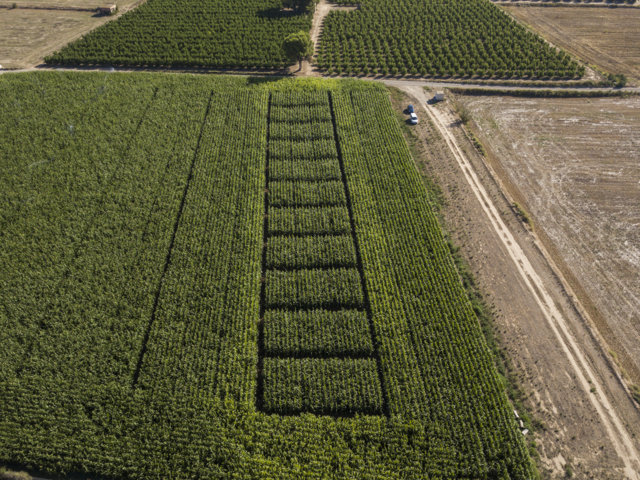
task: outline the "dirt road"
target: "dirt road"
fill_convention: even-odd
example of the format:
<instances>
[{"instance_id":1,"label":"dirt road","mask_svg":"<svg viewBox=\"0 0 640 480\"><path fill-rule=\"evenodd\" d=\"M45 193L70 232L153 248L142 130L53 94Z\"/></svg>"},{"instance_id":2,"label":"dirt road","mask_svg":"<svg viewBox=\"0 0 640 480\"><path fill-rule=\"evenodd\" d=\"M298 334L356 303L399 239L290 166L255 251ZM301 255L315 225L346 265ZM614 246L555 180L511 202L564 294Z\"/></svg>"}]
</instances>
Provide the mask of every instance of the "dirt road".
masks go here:
<instances>
[{"instance_id":1,"label":"dirt road","mask_svg":"<svg viewBox=\"0 0 640 480\"><path fill-rule=\"evenodd\" d=\"M320 0L316 6L312 22L312 26L310 32L310 37L313 43L315 49L319 43L320 36L322 32L324 21L327 15L334 10L340 10L351 11L356 9L358 7L348 6L341 6L329 3L325 0ZM296 71L295 67L291 67L290 71L297 76L308 76L319 77L323 75L315 69L313 65L313 61L305 60L302 64L302 68ZM315 53L313 57L315 59L316 55Z\"/></svg>"},{"instance_id":2,"label":"dirt road","mask_svg":"<svg viewBox=\"0 0 640 480\"><path fill-rule=\"evenodd\" d=\"M450 176L440 178L455 192L453 212L465 212L461 200L469 204L469 212L452 214L464 217L462 241L467 243L467 253L480 281L491 293L491 300L502 314L497 322L504 327L503 337L518 369L527 373L522 385L533 394L532 408L535 414L542 416L548 428L538 433L543 463L555 477L564 476L567 463L582 478L619 478L640 479L640 457L637 439L640 417L606 354L586 323L572 306L573 299L566 294L565 286L542 254L541 247L532 234L513 221L513 214L485 169L485 179L478 172L478 159L473 163L454 117L448 109L426 104L427 96L422 87L394 82L394 86L399 87L416 100L425 119L429 118L436 134L442 137L457 172L451 172L465 183L457 182ZM482 213L473 215L474 208Z\"/></svg>"}]
</instances>

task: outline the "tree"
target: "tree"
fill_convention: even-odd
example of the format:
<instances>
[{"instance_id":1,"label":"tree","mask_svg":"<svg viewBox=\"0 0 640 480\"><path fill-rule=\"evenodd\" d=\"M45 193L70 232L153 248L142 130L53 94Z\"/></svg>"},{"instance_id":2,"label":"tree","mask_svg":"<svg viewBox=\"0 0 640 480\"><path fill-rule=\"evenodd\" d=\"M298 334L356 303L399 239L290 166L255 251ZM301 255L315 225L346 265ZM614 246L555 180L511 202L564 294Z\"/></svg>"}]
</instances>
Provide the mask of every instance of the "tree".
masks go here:
<instances>
[{"instance_id":1,"label":"tree","mask_svg":"<svg viewBox=\"0 0 640 480\"><path fill-rule=\"evenodd\" d=\"M284 8L290 8L297 12L303 12L305 11L312 12L318 0L283 0L283 4Z\"/></svg>"},{"instance_id":2,"label":"tree","mask_svg":"<svg viewBox=\"0 0 640 480\"><path fill-rule=\"evenodd\" d=\"M313 44L308 31L300 31L299 32L290 34L285 39L283 46L286 55L293 61L299 61L299 70L301 70L303 60L311 57L314 51Z\"/></svg>"}]
</instances>

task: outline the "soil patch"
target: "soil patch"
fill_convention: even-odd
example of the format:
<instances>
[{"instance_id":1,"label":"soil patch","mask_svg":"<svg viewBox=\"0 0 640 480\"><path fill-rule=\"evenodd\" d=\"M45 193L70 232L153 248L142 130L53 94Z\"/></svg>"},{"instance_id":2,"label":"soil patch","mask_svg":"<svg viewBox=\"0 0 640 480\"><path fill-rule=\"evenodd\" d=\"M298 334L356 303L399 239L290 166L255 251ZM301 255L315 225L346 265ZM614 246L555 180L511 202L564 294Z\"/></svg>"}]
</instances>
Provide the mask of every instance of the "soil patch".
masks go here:
<instances>
[{"instance_id":1,"label":"soil patch","mask_svg":"<svg viewBox=\"0 0 640 480\"><path fill-rule=\"evenodd\" d=\"M34 9L28 8L0 8L0 64L2 68L15 69L29 68L42 63L45 57L93 29L115 18L142 2L138 0L128 0L123 2L118 2L119 12L112 16L97 16L94 12L86 11ZM52 7L69 8L70 5L79 5L77 1L58 0L45 2ZM39 6L41 2L31 0L31 2L21 2L21 4ZM108 1L103 4L113 3Z\"/></svg>"},{"instance_id":2,"label":"soil patch","mask_svg":"<svg viewBox=\"0 0 640 480\"><path fill-rule=\"evenodd\" d=\"M513 7L503 7L516 18L526 24L556 45L572 53L587 63L594 64L609 72L626 74L635 85L640 83L640 13L639 8L586 8L578 9L574 7Z\"/></svg>"}]
</instances>

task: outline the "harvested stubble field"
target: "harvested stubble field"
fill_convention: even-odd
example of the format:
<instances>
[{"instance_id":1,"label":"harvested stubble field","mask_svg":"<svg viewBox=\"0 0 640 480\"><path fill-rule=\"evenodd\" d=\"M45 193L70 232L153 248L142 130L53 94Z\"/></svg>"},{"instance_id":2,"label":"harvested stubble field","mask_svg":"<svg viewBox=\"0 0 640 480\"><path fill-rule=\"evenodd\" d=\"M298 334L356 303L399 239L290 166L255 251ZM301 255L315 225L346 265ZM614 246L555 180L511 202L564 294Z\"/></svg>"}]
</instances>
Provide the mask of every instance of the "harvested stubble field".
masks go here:
<instances>
[{"instance_id":1,"label":"harvested stubble field","mask_svg":"<svg viewBox=\"0 0 640 480\"><path fill-rule=\"evenodd\" d=\"M92 12L55 10L7 9L2 8L0 12L0 64L4 68L27 68L41 63L45 56L86 32L103 23L105 18L94 17Z\"/></svg>"},{"instance_id":2,"label":"harvested stubble field","mask_svg":"<svg viewBox=\"0 0 640 480\"><path fill-rule=\"evenodd\" d=\"M514 197L531 214L536 229L559 264L625 370L635 383L639 383L640 359L640 236L640 148L637 133L640 128L640 98L532 99L508 97L459 97L470 112L482 142L489 147L492 162Z\"/></svg>"},{"instance_id":3,"label":"harvested stubble field","mask_svg":"<svg viewBox=\"0 0 640 480\"><path fill-rule=\"evenodd\" d=\"M3 130L0 205L0 345L0 462L16 463L49 473L74 472L116 478L532 478L536 473L484 338L383 87L356 81L265 81L260 79L148 74L38 73L0 77L0 126Z\"/></svg>"},{"instance_id":4,"label":"harvested stubble field","mask_svg":"<svg viewBox=\"0 0 640 480\"><path fill-rule=\"evenodd\" d=\"M588 64L594 64L608 72L626 74L637 85L640 81L640 9L635 9L559 7L532 7L504 6L506 10L516 18L529 26L551 42L575 55Z\"/></svg>"},{"instance_id":5,"label":"harvested stubble field","mask_svg":"<svg viewBox=\"0 0 640 480\"><path fill-rule=\"evenodd\" d=\"M25 0L17 2L0 0L0 27L0 64L4 68L15 69L32 67L42 63L45 57L95 28L115 19L119 15L134 7L140 0L118 0L118 10L117 16L99 16L91 11L71 10L74 8L93 9L106 3L99 0ZM12 8L15 3L19 8Z\"/></svg>"}]
</instances>

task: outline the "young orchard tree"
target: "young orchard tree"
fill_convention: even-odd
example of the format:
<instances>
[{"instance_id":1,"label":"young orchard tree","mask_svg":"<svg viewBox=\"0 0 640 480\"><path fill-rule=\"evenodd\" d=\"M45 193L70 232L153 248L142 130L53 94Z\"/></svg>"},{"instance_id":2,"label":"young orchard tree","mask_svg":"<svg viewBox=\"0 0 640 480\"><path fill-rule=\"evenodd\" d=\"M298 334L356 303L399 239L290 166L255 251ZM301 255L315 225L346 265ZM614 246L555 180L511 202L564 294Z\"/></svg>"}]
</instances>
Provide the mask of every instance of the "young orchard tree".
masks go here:
<instances>
[{"instance_id":1,"label":"young orchard tree","mask_svg":"<svg viewBox=\"0 0 640 480\"><path fill-rule=\"evenodd\" d=\"M288 35L285 39L283 46L286 55L293 61L299 61L299 71L302 67L302 60L310 58L313 54L314 48L309 33L306 31L299 31L299 32Z\"/></svg>"}]
</instances>

